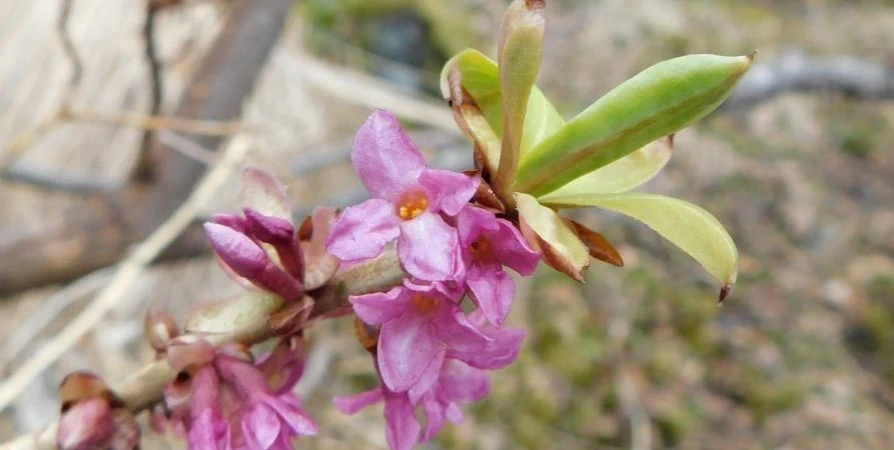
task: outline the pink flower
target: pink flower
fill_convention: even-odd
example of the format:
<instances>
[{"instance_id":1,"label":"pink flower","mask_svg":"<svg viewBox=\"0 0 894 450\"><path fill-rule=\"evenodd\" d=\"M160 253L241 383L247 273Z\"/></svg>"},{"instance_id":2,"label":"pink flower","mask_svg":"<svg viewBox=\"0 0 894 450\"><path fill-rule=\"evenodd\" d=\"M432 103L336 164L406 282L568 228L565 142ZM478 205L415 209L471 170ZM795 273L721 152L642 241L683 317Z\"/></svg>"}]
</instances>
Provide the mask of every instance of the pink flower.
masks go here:
<instances>
[{"instance_id":1,"label":"pink flower","mask_svg":"<svg viewBox=\"0 0 894 450\"><path fill-rule=\"evenodd\" d=\"M459 424L464 418L458 405L476 402L485 397L489 391L489 380L485 372L453 359L447 359L437 372L436 378L428 390L415 401L408 393L396 393L381 385L371 390L354 395L335 397L333 403L342 413L353 414L367 406L385 401L384 411L386 422L386 439L391 450L410 450L416 443L431 439L443 426L445 420ZM420 436L421 428L416 416L416 409L420 404L424 409L426 420L425 432Z\"/></svg>"},{"instance_id":2,"label":"pink flower","mask_svg":"<svg viewBox=\"0 0 894 450\"><path fill-rule=\"evenodd\" d=\"M358 176L374 198L355 206L347 208L332 229L327 244L328 252L344 261L353 261L373 258L381 253L385 245L396 239L398 254L405 269L416 278L429 281L451 280L458 277L461 269L457 254L457 237L455 229L446 223L439 213L455 216L475 193L478 181L465 175L449 171L428 169L422 155L402 129L394 115L378 109L360 126L353 145L352 161Z\"/></svg>"},{"instance_id":3,"label":"pink flower","mask_svg":"<svg viewBox=\"0 0 894 450\"><path fill-rule=\"evenodd\" d=\"M458 405L477 402L486 396L489 392L490 383L487 374L482 370L474 368L454 359L447 359L440 373L437 381L421 400L426 416L426 427L421 440L426 441L432 438L443 426L445 419L455 424L461 423L464 417Z\"/></svg>"},{"instance_id":4,"label":"pink flower","mask_svg":"<svg viewBox=\"0 0 894 450\"><path fill-rule=\"evenodd\" d=\"M229 424L223 417L219 400L219 382L217 373L212 365L206 365L199 368L193 377L191 386L190 423L188 434L188 445L190 449L222 450L227 448L230 433Z\"/></svg>"},{"instance_id":5,"label":"pink flower","mask_svg":"<svg viewBox=\"0 0 894 450\"><path fill-rule=\"evenodd\" d=\"M317 434L318 428L311 418L301 409L297 397L291 392L277 394L268 387L263 374L249 362L226 356L218 356L213 363L222 378L234 388L236 394L243 403L237 417L240 428L241 436L230 443L235 447L241 446L253 450L289 450L293 448L292 439L300 436Z\"/></svg>"},{"instance_id":6,"label":"pink flower","mask_svg":"<svg viewBox=\"0 0 894 450\"><path fill-rule=\"evenodd\" d=\"M384 413L386 420L386 440L391 450L409 450L419 441L421 428L415 413L415 408L410 401L406 393L395 393L381 386L371 390L352 395L335 397L332 402L338 410L346 414L353 414L367 406L385 401Z\"/></svg>"},{"instance_id":7,"label":"pink flower","mask_svg":"<svg viewBox=\"0 0 894 450\"><path fill-rule=\"evenodd\" d=\"M444 295L435 285L422 286L405 281L404 286L395 288L386 293L376 293L350 297L356 315L368 325L381 325L377 350L377 363L384 384L394 392L410 391L411 398L420 395L434 382L448 352L474 353L484 348L491 339L480 332L469 322L459 305Z\"/></svg>"},{"instance_id":8,"label":"pink flower","mask_svg":"<svg viewBox=\"0 0 894 450\"><path fill-rule=\"evenodd\" d=\"M498 326L502 324L508 313L515 294L515 286L513 280L503 269L504 264L522 275L531 275L536 268L540 255L530 248L515 226L505 219L499 219L492 213L483 209L467 205L459 213L456 220L462 257L465 268L465 283L473 299L490 322Z\"/></svg>"}]
</instances>

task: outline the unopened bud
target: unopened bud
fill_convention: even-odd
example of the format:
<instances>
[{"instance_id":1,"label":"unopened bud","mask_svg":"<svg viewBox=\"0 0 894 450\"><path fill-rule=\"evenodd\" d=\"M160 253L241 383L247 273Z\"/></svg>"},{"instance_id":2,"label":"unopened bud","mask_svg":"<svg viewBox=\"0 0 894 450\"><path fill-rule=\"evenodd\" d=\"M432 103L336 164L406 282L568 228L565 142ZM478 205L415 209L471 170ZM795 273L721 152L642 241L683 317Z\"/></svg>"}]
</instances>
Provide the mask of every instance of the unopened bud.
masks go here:
<instances>
[{"instance_id":1,"label":"unopened bud","mask_svg":"<svg viewBox=\"0 0 894 450\"><path fill-rule=\"evenodd\" d=\"M179 333L176 321L170 314L163 310L155 308L150 308L147 312L144 323L145 331L150 343L155 350L159 352L164 351L170 340L176 337Z\"/></svg>"},{"instance_id":2,"label":"unopened bud","mask_svg":"<svg viewBox=\"0 0 894 450\"><path fill-rule=\"evenodd\" d=\"M290 221L277 217L264 215L250 208L245 208L244 213L249 235L260 241L272 245L276 251L281 264L290 275L301 282L304 277L304 260L300 245L297 240L295 229Z\"/></svg>"},{"instance_id":3,"label":"unopened bud","mask_svg":"<svg viewBox=\"0 0 894 450\"><path fill-rule=\"evenodd\" d=\"M98 397L77 402L69 408L61 417L57 434L57 445L60 450L89 450L101 448L106 448L112 439L115 431L115 425L111 407L106 399Z\"/></svg>"}]
</instances>

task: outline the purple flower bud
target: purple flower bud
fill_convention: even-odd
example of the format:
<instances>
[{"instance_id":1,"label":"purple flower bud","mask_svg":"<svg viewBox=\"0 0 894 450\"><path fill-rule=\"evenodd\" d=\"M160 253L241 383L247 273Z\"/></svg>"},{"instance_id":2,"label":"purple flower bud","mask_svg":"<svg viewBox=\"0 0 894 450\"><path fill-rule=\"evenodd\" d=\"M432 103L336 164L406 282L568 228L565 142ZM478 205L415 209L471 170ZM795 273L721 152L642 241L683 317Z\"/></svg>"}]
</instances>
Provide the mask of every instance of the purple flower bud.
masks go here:
<instances>
[{"instance_id":1,"label":"purple flower bud","mask_svg":"<svg viewBox=\"0 0 894 450\"><path fill-rule=\"evenodd\" d=\"M204 227L215 252L222 261L236 274L250 281L257 286L278 295L287 301L293 301L301 298L303 294L303 288L301 282L288 274L272 262L265 251L254 241L244 234L223 225L212 223L205 223Z\"/></svg>"},{"instance_id":2,"label":"purple flower bud","mask_svg":"<svg viewBox=\"0 0 894 450\"><path fill-rule=\"evenodd\" d=\"M304 277L304 264L302 252L296 236L294 227L290 221L277 217L264 215L250 208L244 208L245 221L249 234L259 241L272 245L276 251L282 265L293 277L302 281Z\"/></svg>"},{"instance_id":3,"label":"purple flower bud","mask_svg":"<svg viewBox=\"0 0 894 450\"><path fill-rule=\"evenodd\" d=\"M57 435L57 445L60 450L88 450L107 447L115 433L115 425L111 407L106 399L100 398L91 398L76 403L67 410L61 417Z\"/></svg>"}]
</instances>

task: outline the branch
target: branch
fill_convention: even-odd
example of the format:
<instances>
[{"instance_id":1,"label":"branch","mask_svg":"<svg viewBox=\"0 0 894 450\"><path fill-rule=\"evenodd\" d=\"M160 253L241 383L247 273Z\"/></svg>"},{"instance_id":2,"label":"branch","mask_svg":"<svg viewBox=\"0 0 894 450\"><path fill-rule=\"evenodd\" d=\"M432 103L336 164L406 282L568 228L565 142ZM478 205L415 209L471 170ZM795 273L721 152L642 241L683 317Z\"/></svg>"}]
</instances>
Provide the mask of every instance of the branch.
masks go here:
<instances>
[{"instance_id":1,"label":"branch","mask_svg":"<svg viewBox=\"0 0 894 450\"><path fill-rule=\"evenodd\" d=\"M723 111L749 107L783 93L793 91L839 92L847 96L862 99L894 99L894 68L879 64L869 60L849 56L827 57L810 57L802 52L791 52L774 61L756 65L746 74L735 91L721 109Z\"/></svg>"},{"instance_id":2,"label":"branch","mask_svg":"<svg viewBox=\"0 0 894 450\"><path fill-rule=\"evenodd\" d=\"M0 295L52 282L69 280L120 260L132 243L142 241L159 226L187 197L205 169L205 164L171 149L156 139L150 149L153 171L151 183L136 183L113 195L102 194L86 195L66 212L62 223L50 229L31 234L0 229L0 261L17 261L17 264L4 264L0 274ZM242 103L249 94L273 46L276 42L292 4L292 0L255 0L237 2L220 34L187 87L174 116L180 118L216 122L228 122L240 118ZM203 239L186 239L172 247L178 255L193 254L207 247ZM217 149L223 136L192 136L191 140L203 148ZM187 232L192 237L202 234Z\"/></svg>"},{"instance_id":3,"label":"branch","mask_svg":"<svg viewBox=\"0 0 894 450\"><path fill-rule=\"evenodd\" d=\"M400 267L396 254L392 251L372 261L352 267L338 274L323 288L319 289L310 318L325 318L327 314L341 310L349 305L348 299L349 295L357 295L386 290L400 283L405 274ZM114 390L130 411L136 413L144 410L161 400L163 387L177 375L170 367L165 359L160 359L149 363ZM213 334L205 337L215 345L233 342L238 342L251 345L259 343L276 336L265 321L253 324L229 333ZM57 424L53 423L38 432L21 436L0 446L0 450L55 450L55 436Z\"/></svg>"}]
</instances>

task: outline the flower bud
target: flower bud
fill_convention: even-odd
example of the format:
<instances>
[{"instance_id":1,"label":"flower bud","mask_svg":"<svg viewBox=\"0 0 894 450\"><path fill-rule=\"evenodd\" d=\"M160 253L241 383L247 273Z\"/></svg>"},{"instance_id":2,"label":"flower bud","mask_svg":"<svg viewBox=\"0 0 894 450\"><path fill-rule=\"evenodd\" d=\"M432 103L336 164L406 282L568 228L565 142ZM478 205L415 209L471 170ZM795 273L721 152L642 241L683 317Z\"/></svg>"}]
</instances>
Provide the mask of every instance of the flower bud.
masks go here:
<instances>
[{"instance_id":1,"label":"flower bud","mask_svg":"<svg viewBox=\"0 0 894 450\"><path fill-rule=\"evenodd\" d=\"M177 336L179 332L176 321L170 314L163 310L156 308L150 308L146 314L144 325L146 334L152 347L158 352L163 352L169 341Z\"/></svg>"},{"instance_id":2,"label":"flower bud","mask_svg":"<svg viewBox=\"0 0 894 450\"><path fill-rule=\"evenodd\" d=\"M84 450L100 448L105 448L111 440L115 430L112 409L105 398L92 398L75 403L61 417L57 434L57 445L60 450Z\"/></svg>"}]
</instances>

